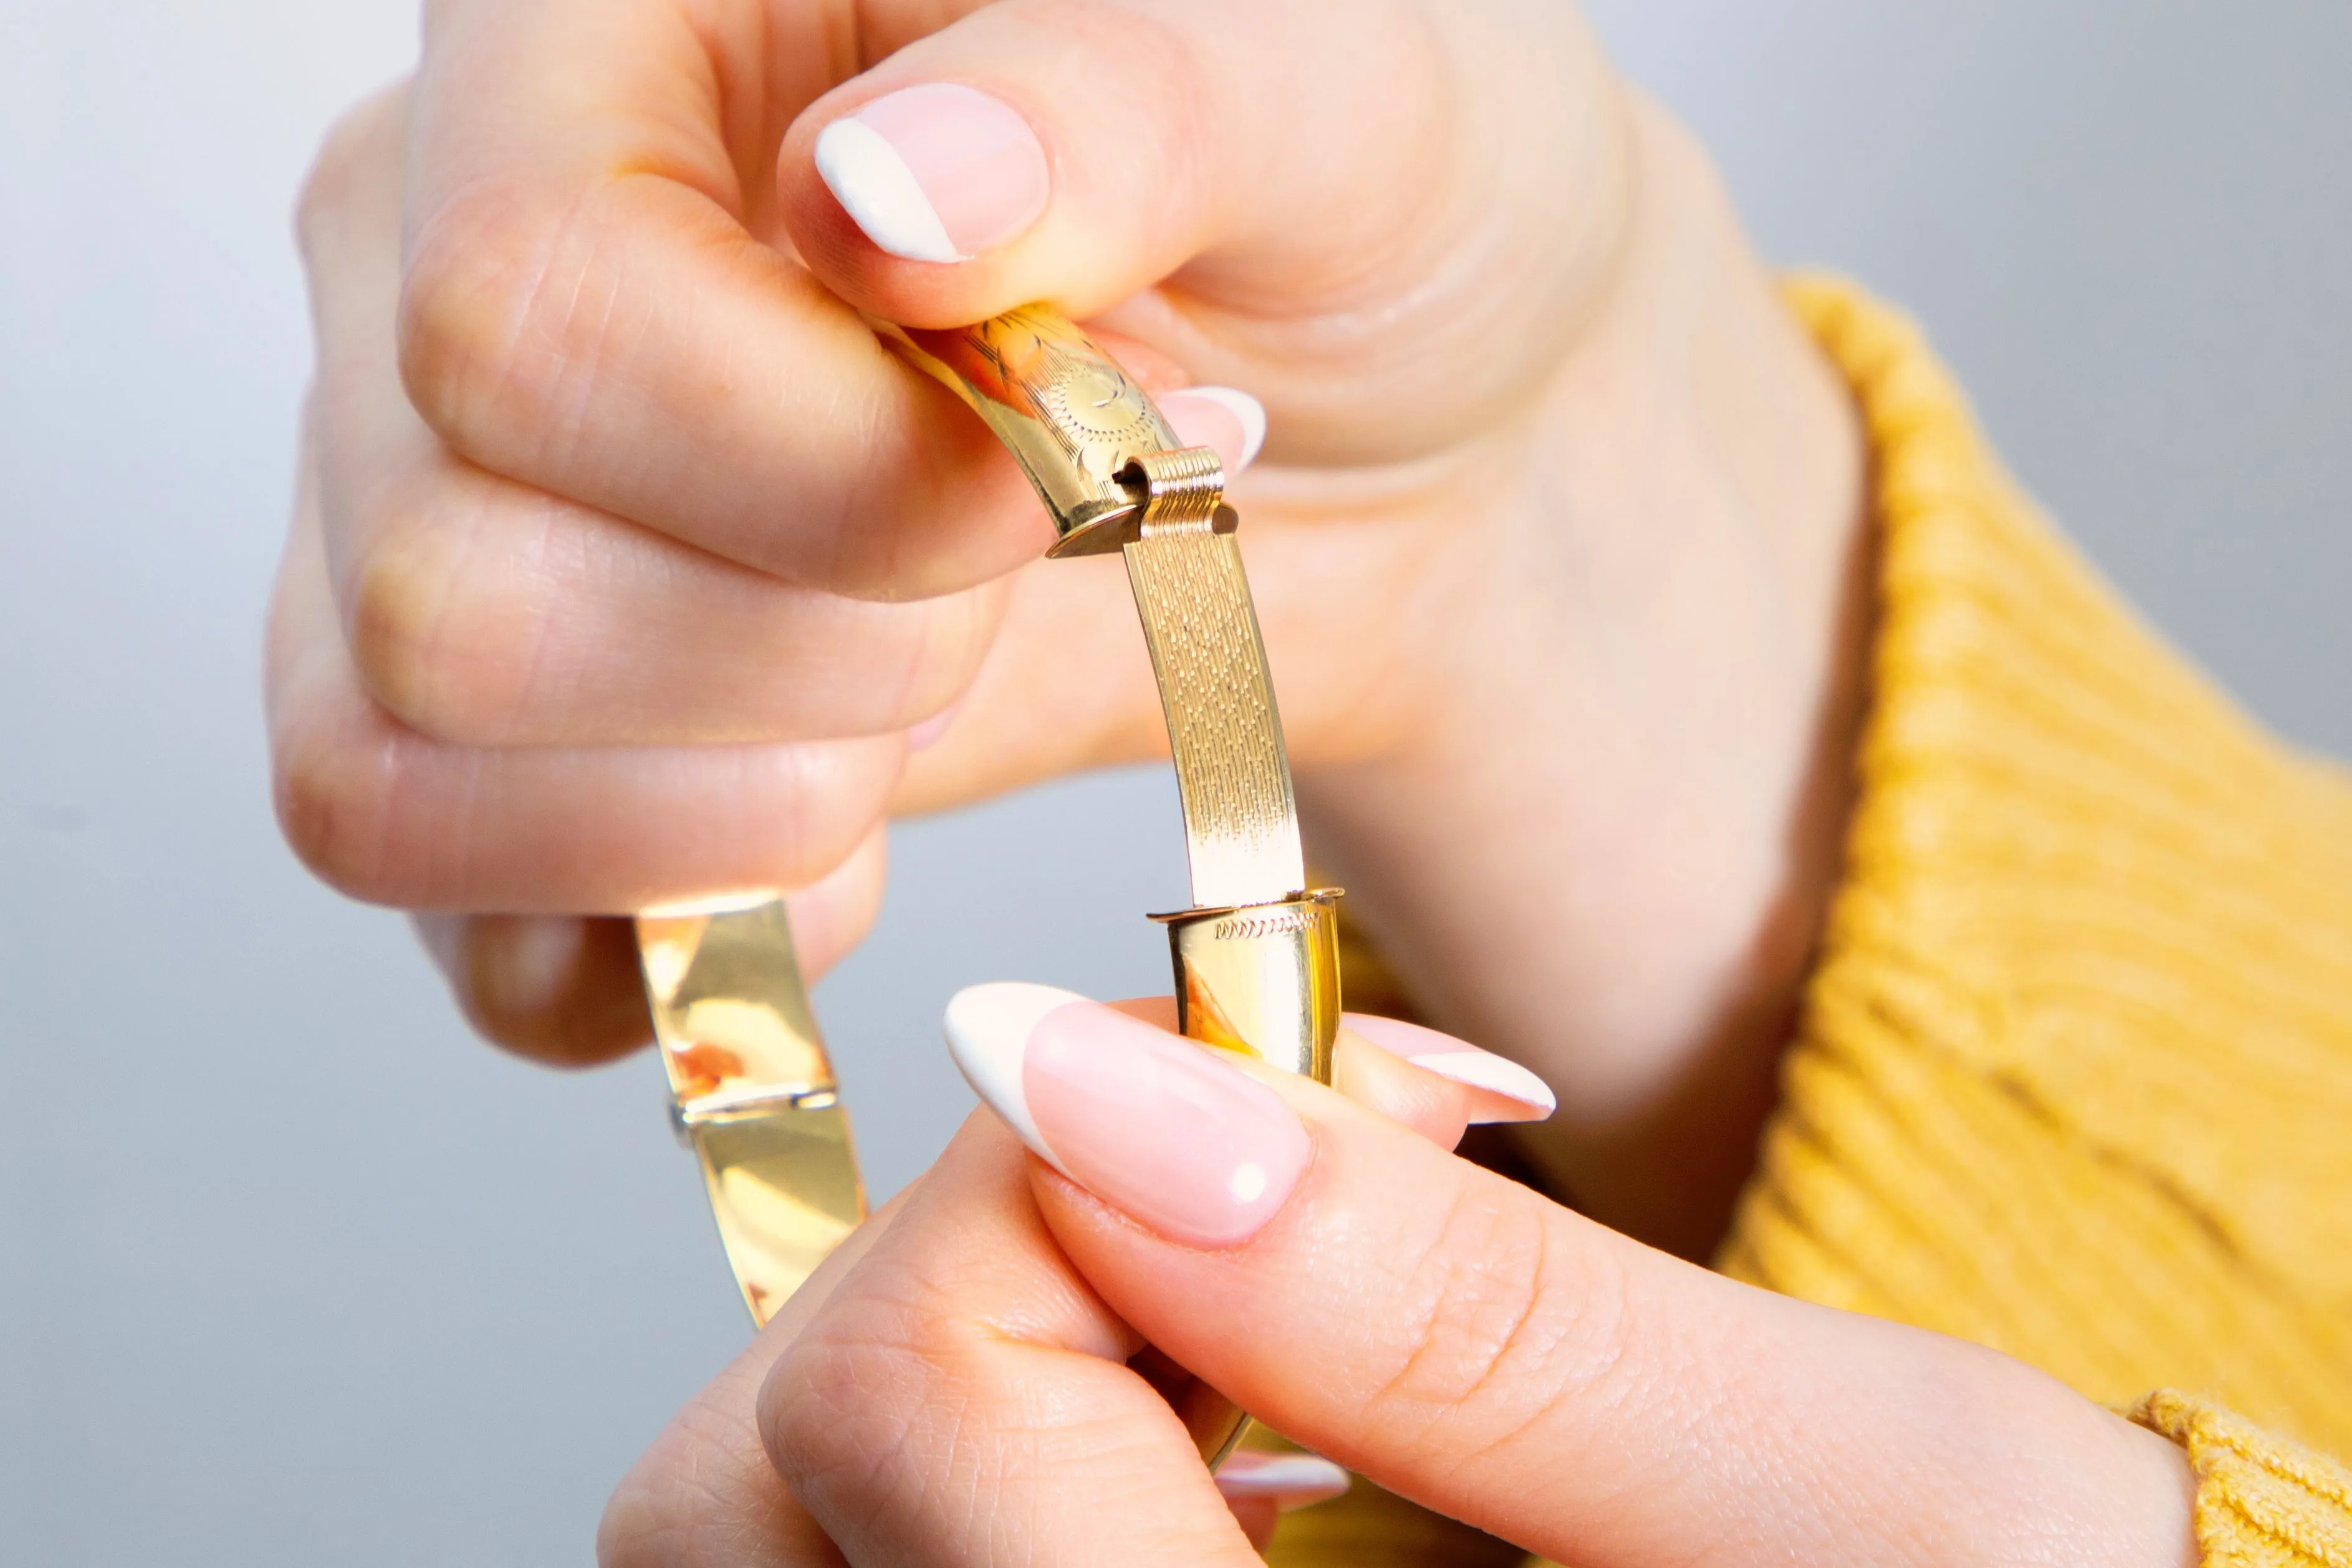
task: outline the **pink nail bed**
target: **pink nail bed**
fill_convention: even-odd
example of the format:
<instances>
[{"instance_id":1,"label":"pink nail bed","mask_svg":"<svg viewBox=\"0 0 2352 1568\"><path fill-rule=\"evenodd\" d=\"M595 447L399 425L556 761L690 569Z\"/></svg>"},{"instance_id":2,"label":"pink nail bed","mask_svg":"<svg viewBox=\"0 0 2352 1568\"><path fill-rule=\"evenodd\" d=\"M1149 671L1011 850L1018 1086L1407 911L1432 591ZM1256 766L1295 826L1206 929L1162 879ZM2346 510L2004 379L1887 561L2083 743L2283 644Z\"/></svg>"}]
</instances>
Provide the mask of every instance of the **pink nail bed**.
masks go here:
<instances>
[{"instance_id":1,"label":"pink nail bed","mask_svg":"<svg viewBox=\"0 0 2352 1568\"><path fill-rule=\"evenodd\" d=\"M936 82L902 89L862 106L853 117L879 135L902 160L957 253L969 257L1026 231L1045 208L1051 187L1045 152L1034 131L1015 110L992 96L960 83Z\"/></svg>"},{"instance_id":2,"label":"pink nail bed","mask_svg":"<svg viewBox=\"0 0 2352 1568\"><path fill-rule=\"evenodd\" d=\"M1044 1015L1029 1032L1021 1070L1022 1090L1036 1132L1063 1172L1091 1192L1170 1239L1207 1247L1234 1246L1254 1235L1282 1207L1309 1160L1312 1142L1297 1116L1275 1092L1200 1047L1092 1001L1074 1001Z\"/></svg>"}]
</instances>

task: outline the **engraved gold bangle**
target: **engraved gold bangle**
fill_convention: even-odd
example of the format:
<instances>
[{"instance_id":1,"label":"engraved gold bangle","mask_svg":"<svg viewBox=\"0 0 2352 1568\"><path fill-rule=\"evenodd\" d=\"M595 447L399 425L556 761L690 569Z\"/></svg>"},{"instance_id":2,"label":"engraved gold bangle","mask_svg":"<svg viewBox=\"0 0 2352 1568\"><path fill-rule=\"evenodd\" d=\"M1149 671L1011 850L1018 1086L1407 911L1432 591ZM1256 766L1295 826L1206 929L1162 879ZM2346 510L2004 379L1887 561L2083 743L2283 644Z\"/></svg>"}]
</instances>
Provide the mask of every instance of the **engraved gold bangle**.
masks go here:
<instances>
[{"instance_id":1,"label":"engraved gold bangle","mask_svg":"<svg viewBox=\"0 0 2352 1568\"><path fill-rule=\"evenodd\" d=\"M1045 502L1057 533L1050 557L1122 552L1158 681L1181 801L1194 907L1153 917L1168 929L1182 1033L1328 1082L1340 1006L1333 890L1308 890L1283 734L1216 453L1183 446L1143 391L1081 329L1049 308L1032 305L962 329L919 330L877 324L890 346L973 408L1015 457ZM645 978L678 1132L698 1152L726 1253L755 1322L762 1324L866 1212L845 1113L801 980L783 903L768 898L739 906L647 912L636 921ZM1220 1396L1149 1355L1137 1364L1176 1406L1212 1464L1237 1440L1245 1418Z\"/></svg>"}]
</instances>

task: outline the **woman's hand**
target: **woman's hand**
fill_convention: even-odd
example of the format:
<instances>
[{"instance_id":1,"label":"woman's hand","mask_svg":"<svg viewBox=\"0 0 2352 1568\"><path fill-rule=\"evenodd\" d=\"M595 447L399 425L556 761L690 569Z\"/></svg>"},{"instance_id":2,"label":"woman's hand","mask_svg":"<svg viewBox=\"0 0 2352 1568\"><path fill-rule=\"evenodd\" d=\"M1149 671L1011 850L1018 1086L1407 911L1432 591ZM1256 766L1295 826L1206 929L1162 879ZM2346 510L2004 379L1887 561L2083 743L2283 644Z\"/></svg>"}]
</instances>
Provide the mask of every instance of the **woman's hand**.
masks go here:
<instances>
[{"instance_id":1,"label":"woman's hand","mask_svg":"<svg viewBox=\"0 0 2352 1568\"><path fill-rule=\"evenodd\" d=\"M1242 1538L1264 1543L1281 1507L1321 1500L1345 1489L1345 1472L1306 1457L1236 1456L1212 1484L1175 1414L1127 1363L1143 1344L1074 1271L1040 1221L1020 1146L987 1112L977 1113L930 1171L862 1227L785 1305L753 1344L686 1407L615 1490L599 1536L604 1568L780 1568L852 1562L1109 1563L1251 1561ZM1447 1147L1471 1120L1519 1120L1542 1112L1549 1094L1521 1069L1474 1051L1418 1067L1369 1040L1387 1021L1351 1019L1334 1053L1339 1092ZM1160 998L1119 1005L1142 1019L1172 1023L1173 1003Z\"/></svg>"},{"instance_id":2,"label":"woman's hand","mask_svg":"<svg viewBox=\"0 0 2352 1568\"><path fill-rule=\"evenodd\" d=\"M771 1342L668 1433L616 1498L604 1531L606 1568L805 1563L1254 1563L1171 1416L1119 1362L1147 1340L1287 1435L1398 1492L1553 1559L1588 1566L1744 1562L2109 1564L2171 1568L2195 1563L2189 1471L2178 1450L2017 1362L1965 1343L1748 1289L1634 1243L1444 1152L1465 1119L1447 1085L1391 1061L1380 1068L1390 1091L1344 1094L1208 1051L1123 1013L1033 987L988 987L958 998L949 1026L966 1074L1039 1158L1015 1172L999 1130L973 1125L893 1225L781 1347ZM1418 1030L1391 1046L1474 1080L1457 1044ZM1419 1098L1405 1124L1377 1113ZM1354 1066L1381 1054L1352 1040Z\"/></svg>"},{"instance_id":3,"label":"woman's hand","mask_svg":"<svg viewBox=\"0 0 2352 1568\"><path fill-rule=\"evenodd\" d=\"M360 110L330 141L302 209L320 345L297 516L272 624L271 718L280 811L290 841L319 873L359 896L428 911L427 937L483 1030L535 1054L589 1061L645 1034L624 932L583 918L727 889L789 887L814 967L862 933L880 886L879 821L1163 748L1158 704L1117 564L1040 561L1046 525L1012 465L961 407L879 348L857 314L944 326L1043 298L1095 321L1188 434L1244 458L1263 406L1265 459L1234 486L1314 852L1433 1015L1537 1066L1562 1092L1563 1113L1537 1151L1595 1213L1689 1252L1709 1244L1742 1173L1834 860L1853 687L1858 444L1841 393L1780 307L1696 150L1615 79L1570 11L1545 0L1013 0L985 7L776 0L433 0L416 80Z\"/></svg>"}]
</instances>

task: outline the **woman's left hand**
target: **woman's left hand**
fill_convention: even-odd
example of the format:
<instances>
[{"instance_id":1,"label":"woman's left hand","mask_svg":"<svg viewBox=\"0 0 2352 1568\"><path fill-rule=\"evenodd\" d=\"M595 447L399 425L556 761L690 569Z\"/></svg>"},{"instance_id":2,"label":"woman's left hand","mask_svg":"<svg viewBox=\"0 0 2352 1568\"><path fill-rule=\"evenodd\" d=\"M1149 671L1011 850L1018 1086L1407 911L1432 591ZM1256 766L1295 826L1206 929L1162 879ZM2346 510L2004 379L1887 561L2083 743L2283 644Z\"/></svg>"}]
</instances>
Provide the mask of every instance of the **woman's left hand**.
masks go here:
<instances>
[{"instance_id":1,"label":"woman's left hand","mask_svg":"<svg viewBox=\"0 0 2352 1568\"><path fill-rule=\"evenodd\" d=\"M1402 1494L1557 1560L1591 1565L1747 1561L2193 1564L2192 1481L2178 1450L2019 1362L1964 1342L1751 1289L1639 1245L1449 1154L1488 1059L1430 1032L1351 1020L1429 1071L1371 1063L1383 1053L1343 1034L1343 1093L1197 1047L1125 1012L1034 987L981 987L956 998L950 1041L982 1095L1037 1157L1017 1171L994 1129L974 1126L863 1258L844 1260L642 1465L607 1518L606 1563L1255 1562L1167 1410L1121 1362L1147 1341L1291 1437ZM798 1547L742 1525L751 1517L791 1518Z\"/></svg>"}]
</instances>

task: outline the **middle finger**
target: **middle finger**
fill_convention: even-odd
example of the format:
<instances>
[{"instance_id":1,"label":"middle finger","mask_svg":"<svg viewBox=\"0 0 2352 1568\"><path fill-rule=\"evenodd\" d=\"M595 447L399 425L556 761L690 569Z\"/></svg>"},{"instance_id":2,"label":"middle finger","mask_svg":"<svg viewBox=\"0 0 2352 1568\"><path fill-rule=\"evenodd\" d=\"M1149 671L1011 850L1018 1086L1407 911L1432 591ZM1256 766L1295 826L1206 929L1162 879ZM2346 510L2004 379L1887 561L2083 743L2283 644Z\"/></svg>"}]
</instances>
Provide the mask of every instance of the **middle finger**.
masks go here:
<instances>
[{"instance_id":1,"label":"middle finger","mask_svg":"<svg viewBox=\"0 0 2352 1568\"><path fill-rule=\"evenodd\" d=\"M454 746L423 736L388 714L363 691L335 622L317 515L316 484L306 471L270 618L268 703L278 813L287 838L316 874L354 897L406 907L560 914L625 914L676 900L807 886L842 862L877 823L906 752L902 737L767 745L480 749Z\"/></svg>"},{"instance_id":2,"label":"middle finger","mask_svg":"<svg viewBox=\"0 0 2352 1568\"><path fill-rule=\"evenodd\" d=\"M501 477L450 452L418 418L400 386L394 334L398 289L401 95L392 95L355 115L324 161L303 225L320 357L311 417L329 561L353 662L373 697L411 726L439 739L472 746L731 743L866 735L906 727L945 706L971 676L1003 605L1001 583L907 604L866 601L791 583L582 504Z\"/></svg>"},{"instance_id":3,"label":"middle finger","mask_svg":"<svg viewBox=\"0 0 2352 1568\"><path fill-rule=\"evenodd\" d=\"M1050 538L1013 466L945 392L897 361L847 306L746 225L757 205L738 162L759 150L728 129L742 117L763 120L822 91L839 52L825 35L837 8L623 0L585 17L572 0L448 0L429 9L419 92L411 120L400 361L407 389L428 423L452 447L491 469L792 580L877 599L929 596L988 580L1040 550Z\"/></svg>"}]
</instances>

